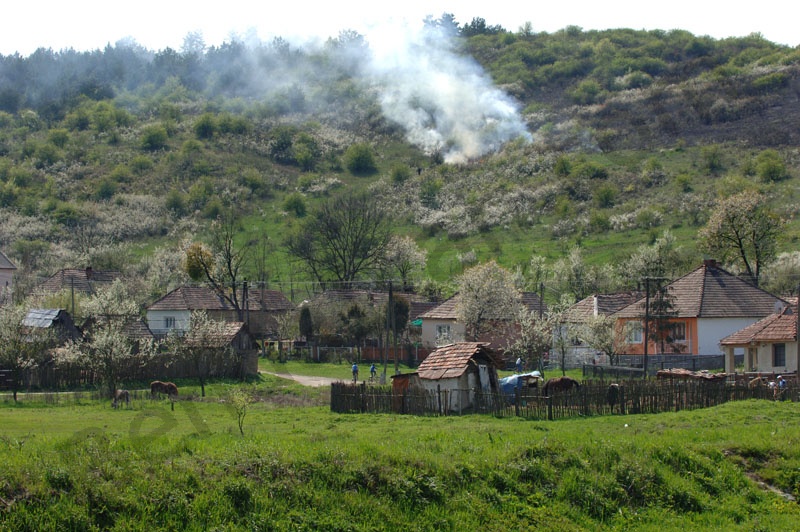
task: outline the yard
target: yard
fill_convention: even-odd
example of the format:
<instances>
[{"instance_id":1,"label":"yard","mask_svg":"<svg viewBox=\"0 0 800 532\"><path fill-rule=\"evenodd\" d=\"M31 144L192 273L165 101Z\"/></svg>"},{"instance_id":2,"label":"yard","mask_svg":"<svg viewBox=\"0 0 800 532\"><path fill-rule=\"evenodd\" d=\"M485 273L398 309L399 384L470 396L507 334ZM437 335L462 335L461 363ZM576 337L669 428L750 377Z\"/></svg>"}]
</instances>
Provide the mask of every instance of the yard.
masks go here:
<instances>
[{"instance_id":1,"label":"yard","mask_svg":"<svg viewBox=\"0 0 800 532\"><path fill-rule=\"evenodd\" d=\"M0 462L0 528L14 530L90 529L159 530L255 529L336 530L494 530L547 528L553 530L642 529L676 530L695 529L793 529L800 517L800 507L788 497L799 495L800 448L795 402L742 401L702 410L653 415L604 416L548 422L486 416L432 417L334 414L327 406L283 407L279 396L302 397L302 387L279 378L267 376L250 384L212 383L203 401L188 389L172 411L168 402L135 397L130 409L111 410L109 402L79 395L48 402L43 396L0 402ZM240 435L229 392L241 388L252 396Z\"/></svg>"}]
</instances>

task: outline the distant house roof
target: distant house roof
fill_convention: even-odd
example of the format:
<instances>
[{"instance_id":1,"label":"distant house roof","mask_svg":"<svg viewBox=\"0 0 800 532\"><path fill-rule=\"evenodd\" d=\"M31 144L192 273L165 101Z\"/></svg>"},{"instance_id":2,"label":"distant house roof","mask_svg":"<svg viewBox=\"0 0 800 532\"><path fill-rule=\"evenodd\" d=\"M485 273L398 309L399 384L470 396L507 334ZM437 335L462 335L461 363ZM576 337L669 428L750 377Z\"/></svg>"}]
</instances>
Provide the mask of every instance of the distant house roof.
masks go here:
<instances>
[{"instance_id":1,"label":"distant house roof","mask_svg":"<svg viewBox=\"0 0 800 532\"><path fill-rule=\"evenodd\" d=\"M205 347L218 348L223 348L234 343L238 335L246 330L244 322L224 322L220 324L220 329L217 334L204 336L202 340L194 337L191 329L187 332L185 338L188 345L200 343Z\"/></svg>"},{"instance_id":2,"label":"distant house roof","mask_svg":"<svg viewBox=\"0 0 800 532\"><path fill-rule=\"evenodd\" d=\"M568 321L575 323L583 323L592 318L601 315L611 315L643 297L644 293L640 291L631 291L609 294L593 294L576 303L567 309L566 313Z\"/></svg>"},{"instance_id":3,"label":"distant house roof","mask_svg":"<svg viewBox=\"0 0 800 532\"><path fill-rule=\"evenodd\" d=\"M763 317L773 313L790 304L784 299L769 293L718 267L715 261L708 260L700 267L667 285L667 293L672 299L672 310L676 317L717 318ZM638 301L623 308L613 315L620 318L640 318L644 315L645 298L641 297Z\"/></svg>"},{"instance_id":4,"label":"distant house roof","mask_svg":"<svg viewBox=\"0 0 800 532\"><path fill-rule=\"evenodd\" d=\"M147 307L148 310L165 310L169 311L200 310L235 310L233 306L224 298L211 288L205 287L182 286L170 292Z\"/></svg>"},{"instance_id":5,"label":"distant house roof","mask_svg":"<svg viewBox=\"0 0 800 532\"><path fill-rule=\"evenodd\" d=\"M500 365L501 361L497 359L494 351L489 348L488 344L475 342L459 342L438 348L426 357L417 370L419 378L424 379L435 380L460 377L467 371L471 360L478 358L492 364L496 367Z\"/></svg>"},{"instance_id":6,"label":"distant house roof","mask_svg":"<svg viewBox=\"0 0 800 532\"><path fill-rule=\"evenodd\" d=\"M147 310L162 311L207 310L218 311L235 310L233 306L223 297L210 287L183 286L174 290L148 306ZM248 290L249 310L276 311L292 310L295 306L280 291L260 289Z\"/></svg>"},{"instance_id":7,"label":"distant house roof","mask_svg":"<svg viewBox=\"0 0 800 532\"><path fill-rule=\"evenodd\" d=\"M377 306L384 306L388 303L389 295L388 291L379 291L371 290L353 289L351 290L326 290L315 297L316 301L325 300L341 302L354 301L367 301ZM392 297L396 299L401 299L408 303L410 308L415 304L426 302L425 298L417 294L402 292L393 292Z\"/></svg>"},{"instance_id":8,"label":"distant house roof","mask_svg":"<svg viewBox=\"0 0 800 532\"><path fill-rule=\"evenodd\" d=\"M456 294L433 308L419 315L422 319L428 319L457 320L457 307L460 301L460 294ZM547 312L547 306L542 304L540 309L540 300L538 295L534 292L522 292L521 297L521 301L530 312Z\"/></svg>"},{"instance_id":9,"label":"distant house roof","mask_svg":"<svg viewBox=\"0 0 800 532\"><path fill-rule=\"evenodd\" d=\"M729 346L744 346L756 343L764 343L787 342L797 340L797 322L798 316L788 309L786 309L782 312L772 314L724 338L720 341L720 345Z\"/></svg>"},{"instance_id":10,"label":"distant house roof","mask_svg":"<svg viewBox=\"0 0 800 532\"><path fill-rule=\"evenodd\" d=\"M90 267L83 269L63 269L58 272L43 282L40 286L41 289L52 293L59 292L63 290L72 290L82 293L91 294L95 292L95 288L97 284L109 284L121 277L121 272L110 270L95 270Z\"/></svg>"},{"instance_id":11,"label":"distant house roof","mask_svg":"<svg viewBox=\"0 0 800 532\"><path fill-rule=\"evenodd\" d=\"M17 268L0 250L0 269L7 269L16 270Z\"/></svg>"}]
</instances>

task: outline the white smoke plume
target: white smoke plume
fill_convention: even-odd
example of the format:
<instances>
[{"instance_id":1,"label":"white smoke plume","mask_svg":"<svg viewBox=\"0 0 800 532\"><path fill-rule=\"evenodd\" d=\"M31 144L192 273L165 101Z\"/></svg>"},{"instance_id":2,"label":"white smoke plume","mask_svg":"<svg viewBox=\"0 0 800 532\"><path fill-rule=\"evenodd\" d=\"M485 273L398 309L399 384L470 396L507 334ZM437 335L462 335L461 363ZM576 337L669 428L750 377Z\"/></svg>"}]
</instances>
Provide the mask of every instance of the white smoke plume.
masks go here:
<instances>
[{"instance_id":1,"label":"white smoke plume","mask_svg":"<svg viewBox=\"0 0 800 532\"><path fill-rule=\"evenodd\" d=\"M507 94L495 87L491 79L473 59L456 51L454 38L438 27L428 26L415 30L405 25L381 26L367 33L366 38L371 54L365 74L373 79L380 92L380 102L385 116L405 129L408 141L420 147L428 154L440 152L446 162L457 163L464 162L497 150L505 143L520 137L532 139L519 113L518 105Z\"/></svg>"}]
</instances>

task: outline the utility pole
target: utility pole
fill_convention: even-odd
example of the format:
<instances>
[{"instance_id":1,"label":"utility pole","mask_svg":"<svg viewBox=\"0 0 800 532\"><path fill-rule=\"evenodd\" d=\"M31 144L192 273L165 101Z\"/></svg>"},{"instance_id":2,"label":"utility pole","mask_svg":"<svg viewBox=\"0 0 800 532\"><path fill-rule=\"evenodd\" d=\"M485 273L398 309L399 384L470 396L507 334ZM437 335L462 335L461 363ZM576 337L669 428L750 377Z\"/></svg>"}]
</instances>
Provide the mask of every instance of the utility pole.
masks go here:
<instances>
[{"instance_id":1,"label":"utility pole","mask_svg":"<svg viewBox=\"0 0 800 532\"><path fill-rule=\"evenodd\" d=\"M649 307L650 293L649 289L650 283L650 277L645 277L645 290L646 294L645 299L645 309L644 332L643 368L645 380L648 378L648 355L649 333Z\"/></svg>"}]
</instances>

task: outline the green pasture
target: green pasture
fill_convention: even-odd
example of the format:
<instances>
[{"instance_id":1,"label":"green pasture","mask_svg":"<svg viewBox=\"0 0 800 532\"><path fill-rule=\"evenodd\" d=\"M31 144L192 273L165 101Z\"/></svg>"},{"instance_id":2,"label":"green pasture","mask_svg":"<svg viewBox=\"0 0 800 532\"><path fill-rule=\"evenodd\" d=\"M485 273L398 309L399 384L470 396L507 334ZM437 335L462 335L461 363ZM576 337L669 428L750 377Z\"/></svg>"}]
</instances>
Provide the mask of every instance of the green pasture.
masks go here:
<instances>
[{"instance_id":1,"label":"green pasture","mask_svg":"<svg viewBox=\"0 0 800 532\"><path fill-rule=\"evenodd\" d=\"M796 424L797 404L760 401L730 403L712 409L656 415L613 416L545 422L493 418L489 416L427 417L334 414L325 406L285 406L282 398L299 394L294 383L264 375L261 381L245 384L213 383L206 398L157 401L136 395L130 408L111 409L108 401L79 395L47 400L31 396L17 403L0 400L0 530L689 530L795 530L800 508L787 497L800 495L800 427ZM239 386L251 396L240 435L236 412L227 395Z\"/></svg>"}]
</instances>

